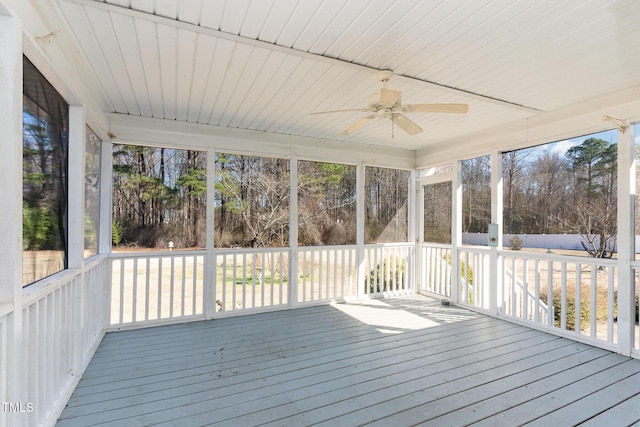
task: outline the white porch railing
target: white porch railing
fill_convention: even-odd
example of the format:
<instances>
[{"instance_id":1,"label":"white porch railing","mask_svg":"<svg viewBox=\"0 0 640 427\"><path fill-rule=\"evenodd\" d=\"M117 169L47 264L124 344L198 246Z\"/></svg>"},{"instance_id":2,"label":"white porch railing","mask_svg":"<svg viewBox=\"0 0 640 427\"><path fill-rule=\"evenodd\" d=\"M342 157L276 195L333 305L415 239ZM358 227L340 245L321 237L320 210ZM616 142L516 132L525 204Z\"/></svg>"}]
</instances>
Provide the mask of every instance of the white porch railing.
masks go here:
<instances>
[{"instance_id":1,"label":"white porch railing","mask_svg":"<svg viewBox=\"0 0 640 427\"><path fill-rule=\"evenodd\" d=\"M552 328L558 328L565 333L595 342L612 346L617 343L616 325L617 287L616 260L599 259L551 254L518 253L511 251L500 251L502 262L502 296L500 312L505 315ZM507 269L511 271L514 277L524 283L528 292L519 294L506 273ZM552 310L545 309L545 305L550 305Z\"/></svg>"},{"instance_id":2,"label":"white porch railing","mask_svg":"<svg viewBox=\"0 0 640 427\"><path fill-rule=\"evenodd\" d=\"M110 326L115 327L128 324L156 324L178 319L204 319L203 302L204 251L173 251L171 252L131 252L111 254Z\"/></svg>"},{"instance_id":3,"label":"white porch railing","mask_svg":"<svg viewBox=\"0 0 640 427\"><path fill-rule=\"evenodd\" d=\"M540 290L533 290L529 288L526 274L523 282L517 275L517 270L504 265L501 270L503 274L502 281L502 287L504 294L503 298L505 303L502 307L503 312L518 318L530 320L539 323L544 323L548 325L553 325L554 313L554 309L553 304L550 310L546 298L542 298ZM500 258L500 262L508 264L508 258ZM539 272L539 268L535 269Z\"/></svg>"},{"instance_id":4,"label":"white porch railing","mask_svg":"<svg viewBox=\"0 0 640 427\"><path fill-rule=\"evenodd\" d=\"M362 261L357 246L300 247L293 250L286 248L237 249L216 249L214 253L215 264L213 284L204 284L205 251L143 252L116 253L111 255L110 323L112 329L122 327L200 319L204 318L205 286L211 286L213 290L207 294L215 298L215 310L218 315L237 314L248 312L338 301L358 296L358 273L360 265L364 288L361 294L375 294L396 295L412 291L413 244L365 244Z\"/></svg>"},{"instance_id":5,"label":"white porch railing","mask_svg":"<svg viewBox=\"0 0 640 427\"><path fill-rule=\"evenodd\" d=\"M357 248L353 246L323 246L321 247L302 247L297 250L297 303L301 304L340 300L357 296Z\"/></svg>"},{"instance_id":6,"label":"white porch railing","mask_svg":"<svg viewBox=\"0 0 640 427\"><path fill-rule=\"evenodd\" d=\"M4 378L8 378L9 374L10 353L12 348L10 344L13 333L12 326L13 316L12 307L6 307L7 312L0 312L0 374ZM9 396L8 381L0 381L0 399L3 401L9 401ZM9 415L8 411L0 411L0 425L9 425Z\"/></svg>"},{"instance_id":7,"label":"white porch railing","mask_svg":"<svg viewBox=\"0 0 640 427\"><path fill-rule=\"evenodd\" d=\"M458 283L457 303L495 315L504 316L608 348L615 348L617 341L617 277L615 260L500 250L484 247L462 247L454 251L449 245L420 244L418 274L421 291L437 296L453 298L452 283ZM361 249L356 246L301 247L293 250L286 248L240 249L215 250L215 276L210 294L214 299L217 315L234 314L330 302L363 295L397 295L413 292L414 244L367 244ZM183 251L179 252L112 254L111 267L112 282L110 298L111 327L203 319L205 251ZM453 277L451 264L455 252L459 271ZM636 327L635 351L639 351L640 333Z\"/></svg>"},{"instance_id":8,"label":"white porch railing","mask_svg":"<svg viewBox=\"0 0 640 427\"><path fill-rule=\"evenodd\" d=\"M483 247L465 247L458 248L458 303L501 316L524 322L609 349L615 349L617 342L617 260L499 250ZM426 293L450 297L453 278L451 274L452 251L448 245L428 244L420 244L420 289ZM635 351L640 354L640 331L636 325ZM636 282L640 276L636 271Z\"/></svg>"},{"instance_id":9,"label":"white porch railing","mask_svg":"<svg viewBox=\"0 0 640 427\"><path fill-rule=\"evenodd\" d=\"M21 393L24 397L22 411L12 416L20 417L23 425L52 425L62 409L101 340L105 330L107 302L105 296L107 273L107 264L104 257L97 257L81 269L63 271L42 281L43 286L24 296L22 313L21 372L13 373L24 380ZM13 312L0 317L0 366L1 372L6 373L8 357L7 349L8 335L13 317ZM0 424L9 425L7 411L0 411ZM1 391L5 397L7 389Z\"/></svg>"},{"instance_id":10,"label":"white porch railing","mask_svg":"<svg viewBox=\"0 0 640 427\"><path fill-rule=\"evenodd\" d=\"M367 295L374 295L378 294L389 295L398 295L414 292L412 279L413 267L414 244L401 244L373 244L365 245L364 268L365 281L364 292Z\"/></svg>"},{"instance_id":11,"label":"white porch railing","mask_svg":"<svg viewBox=\"0 0 640 427\"><path fill-rule=\"evenodd\" d=\"M459 263L459 283L460 287L459 296L459 303L484 310L491 310L491 296L490 292L491 286L489 274L490 274L490 249L483 247L463 247L458 249Z\"/></svg>"},{"instance_id":12,"label":"white porch railing","mask_svg":"<svg viewBox=\"0 0 640 427\"><path fill-rule=\"evenodd\" d=\"M422 243L418 245L419 255L419 260L418 267L420 280L419 281L421 291L426 293L449 298L452 296L451 291L451 268L452 250L451 245L428 243L430 244Z\"/></svg>"},{"instance_id":13,"label":"white porch railing","mask_svg":"<svg viewBox=\"0 0 640 427\"><path fill-rule=\"evenodd\" d=\"M290 250L286 248L265 248L263 249L232 249L216 250L216 273L215 284L216 312L224 313L286 306L289 302L289 258Z\"/></svg>"},{"instance_id":14,"label":"white porch railing","mask_svg":"<svg viewBox=\"0 0 640 427\"><path fill-rule=\"evenodd\" d=\"M480 247L465 247L458 249L458 263L459 273L456 278L459 286L458 297L458 303L484 310L490 310L489 249ZM452 272L453 249L451 245L431 243L422 243L418 245L420 252L420 288L425 294L452 298L452 283L454 279Z\"/></svg>"}]
</instances>

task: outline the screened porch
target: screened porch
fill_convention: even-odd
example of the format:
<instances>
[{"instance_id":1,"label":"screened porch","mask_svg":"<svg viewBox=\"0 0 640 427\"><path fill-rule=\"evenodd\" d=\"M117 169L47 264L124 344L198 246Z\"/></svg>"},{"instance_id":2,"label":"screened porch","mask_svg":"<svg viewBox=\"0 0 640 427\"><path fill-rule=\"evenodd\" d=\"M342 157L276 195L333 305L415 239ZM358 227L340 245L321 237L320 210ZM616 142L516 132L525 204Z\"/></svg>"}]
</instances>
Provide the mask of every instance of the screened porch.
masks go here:
<instances>
[{"instance_id":1,"label":"screened porch","mask_svg":"<svg viewBox=\"0 0 640 427\"><path fill-rule=\"evenodd\" d=\"M548 1L345 2L160 0L0 0L0 180L3 184L0 261L0 425L365 425L525 425L637 425L640 421L640 268L637 202L640 102L639 4L631 0L596 2Z\"/></svg>"}]
</instances>

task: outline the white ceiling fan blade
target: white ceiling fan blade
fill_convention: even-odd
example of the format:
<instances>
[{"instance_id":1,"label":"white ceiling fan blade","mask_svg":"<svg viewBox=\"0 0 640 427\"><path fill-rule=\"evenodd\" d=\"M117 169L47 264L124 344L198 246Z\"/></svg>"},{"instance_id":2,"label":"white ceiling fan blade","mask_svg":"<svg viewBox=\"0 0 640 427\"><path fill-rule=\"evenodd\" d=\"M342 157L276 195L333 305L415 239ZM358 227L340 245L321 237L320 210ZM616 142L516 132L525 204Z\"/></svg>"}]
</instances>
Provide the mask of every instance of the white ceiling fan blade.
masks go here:
<instances>
[{"instance_id":1,"label":"white ceiling fan blade","mask_svg":"<svg viewBox=\"0 0 640 427\"><path fill-rule=\"evenodd\" d=\"M341 135L347 135L355 131L366 124L368 121L376 117L375 115L370 115L361 119L342 132L341 131Z\"/></svg>"},{"instance_id":2,"label":"white ceiling fan blade","mask_svg":"<svg viewBox=\"0 0 640 427\"><path fill-rule=\"evenodd\" d=\"M394 122L396 124L407 133L412 136L419 133L423 131L418 125L409 119L405 116L401 114L393 114L392 119Z\"/></svg>"},{"instance_id":3,"label":"white ceiling fan blade","mask_svg":"<svg viewBox=\"0 0 640 427\"><path fill-rule=\"evenodd\" d=\"M410 104L402 106L402 112L412 112L435 113L467 113L469 109L467 104Z\"/></svg>"},{"instance_id":4,"label":"white ceiling fan blade","mask_svg":"<svg viewBox=\"0 0 640 427\"><path fill-rule=\"evenodd\" d=\"M309 114L311 115L315 115L331 113L346 112L365 112L372 111L369 109L360 108L358 109L354 109L334 110L325 111L317 112L313 112Z\"/></svg>"}]
</instances>

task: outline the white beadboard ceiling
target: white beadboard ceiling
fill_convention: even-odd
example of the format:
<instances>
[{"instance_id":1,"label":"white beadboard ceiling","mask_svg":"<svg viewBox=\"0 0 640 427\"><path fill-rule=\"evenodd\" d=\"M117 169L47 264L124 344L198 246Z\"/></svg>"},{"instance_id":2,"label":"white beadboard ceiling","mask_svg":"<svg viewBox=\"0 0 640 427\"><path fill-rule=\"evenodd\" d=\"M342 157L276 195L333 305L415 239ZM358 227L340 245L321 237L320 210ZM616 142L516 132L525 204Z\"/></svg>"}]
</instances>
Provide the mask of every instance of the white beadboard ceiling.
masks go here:
<instances>
[{"instance_id":1,"label":"white beadboard ceiling","mask_svg":"<svg viewBox=\"0 0 640 427\"><path fill-rule=\"evenodd\" d=\"M288 135L354 142L414 150L468 136L504 124L568 106L640 84L640 2L636 0L429 0L255 0L59 0L60 8L100 83L111 112ZM391 121L377 118L349 136L339 133L367 114L356 112L309 116L314 111L367 107L368 96L380 89L375 70L391 69L396 75L387 86L402 91L403 103L468 103L470 108L468 115L407 113L425 132L410 137L397 127L392 137Z\"/></svg>"}]
</instances>

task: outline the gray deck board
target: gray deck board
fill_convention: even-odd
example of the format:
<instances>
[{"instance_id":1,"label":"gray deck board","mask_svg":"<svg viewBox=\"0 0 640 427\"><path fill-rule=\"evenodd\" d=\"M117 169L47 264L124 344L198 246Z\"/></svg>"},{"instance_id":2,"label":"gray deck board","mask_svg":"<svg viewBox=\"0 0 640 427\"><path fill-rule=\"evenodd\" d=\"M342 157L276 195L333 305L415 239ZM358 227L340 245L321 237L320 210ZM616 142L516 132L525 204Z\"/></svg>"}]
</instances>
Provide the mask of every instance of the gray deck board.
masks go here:
<instances>
[{"instance_id":1,"label":"gray deck board","mask_svg":"<svg viewBox=\"0 0 640 427\"><path fill-rule=\"evenodd\" d=\"M127 426L150 425L292 426L313 425L349 426L369 423L382 426L425 425L573 425L584 421L588 425L630 425L640 422L640 362L583 344L454 307L445 307L425 297L409 298L315 307L112 333L106 335L57 423L59 427L101 425Z\"/></svg>"}]
</instances>

